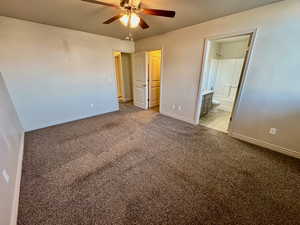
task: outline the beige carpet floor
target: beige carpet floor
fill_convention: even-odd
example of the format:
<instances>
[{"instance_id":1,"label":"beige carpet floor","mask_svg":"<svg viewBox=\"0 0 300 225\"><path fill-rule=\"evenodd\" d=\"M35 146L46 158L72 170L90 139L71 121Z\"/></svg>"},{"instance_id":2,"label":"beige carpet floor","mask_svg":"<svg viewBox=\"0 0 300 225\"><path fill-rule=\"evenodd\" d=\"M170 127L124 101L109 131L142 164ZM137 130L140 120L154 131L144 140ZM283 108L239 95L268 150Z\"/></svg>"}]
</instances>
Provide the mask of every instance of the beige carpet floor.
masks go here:
<instances>
[{"instance_id":1,"label":"beige carpet floor","mask_svg":"<svg viewBox=\"0 0 300 225\"><path fill-rule=\"evenodd\" d=\"M18 225L181 225L238 225L300 225L300 161L277 153L236 140L223 133L201 126L195 126L163 116L154 111L142 111L127 104L121 106L121 111L39 130L26 134L18 221Z\"/></svg>"}]
</instances>

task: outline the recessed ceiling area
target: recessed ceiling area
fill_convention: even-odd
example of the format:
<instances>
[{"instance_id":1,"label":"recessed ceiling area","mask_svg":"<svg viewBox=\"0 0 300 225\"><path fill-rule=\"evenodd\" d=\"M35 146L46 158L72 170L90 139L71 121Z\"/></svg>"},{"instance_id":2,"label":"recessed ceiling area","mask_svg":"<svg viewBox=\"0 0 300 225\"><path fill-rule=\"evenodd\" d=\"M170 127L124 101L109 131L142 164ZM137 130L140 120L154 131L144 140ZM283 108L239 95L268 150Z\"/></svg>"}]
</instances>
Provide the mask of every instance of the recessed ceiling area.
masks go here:
<instances>
[{"instance_id":1,"label":"recessed ceiling area","mask_svg":"<svg viewBox=\"0 0 300 225\"><path fill-rule=\"evenodd\" d=\"M109 25L101 24L106 20L119 13L121 10L89 3L78 0L29 0L25 1L13 0L1 0L0 15L51 25L103 35L123 39L128 35L128 28L124 27L119 21ZM141 15L144 20L151 26L148 30L143 30L139 27L131 30L134 39L136 40L160 34L220 17L258 7L272 3L282 1L280 0L191 0L142 0L142 7L159 9L176 10L176 18L170 18L158 17L147 15ZM120 1L116 0L101 0L103 1L119 5Z\"/></svg>"}]
</instances>

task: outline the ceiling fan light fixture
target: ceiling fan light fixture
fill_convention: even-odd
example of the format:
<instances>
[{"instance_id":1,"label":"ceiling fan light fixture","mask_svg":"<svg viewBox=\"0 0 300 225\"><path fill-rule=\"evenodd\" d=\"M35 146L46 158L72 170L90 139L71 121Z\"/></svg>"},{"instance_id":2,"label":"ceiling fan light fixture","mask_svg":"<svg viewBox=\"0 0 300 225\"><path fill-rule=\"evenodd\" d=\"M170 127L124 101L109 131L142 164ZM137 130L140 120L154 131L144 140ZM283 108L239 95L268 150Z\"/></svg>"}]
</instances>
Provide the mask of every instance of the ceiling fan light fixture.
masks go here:
<instances>
[{"instance_id":1,"label":"ceiling fan light fixture","mask_svg":"<svg viewBox=\"0 0 300 225\"><path fill-rule=\"evenodd\" d=\"M135 13L130 13L129 15L127 14L123 15L120 19L120 21L123 25L127 27L129 23L130 28L134 28L138 27L138 26L140 23L140 17Z\"/></svg>"},{"instance_id":2,"label":"ceiling fan light fixture","mask_svg":"<svg viewBox=\"0 0 300 225\"><path fill-rule=\"evenodd\" d=\"M140 23L140 17L135 13L131 13L130 20L130 28L134 28L138 27L138 26Z\"/></svg>"},{"instance_id":3,"label":"ceiling fan light fixture","mask_svg":"<svg viewBox=\"0 0 300 225\"><path fill-rule=\"evenodd\" d=\"M123 15L120 19L120 22L125 26L127 27L129 22L129 18L128 14Z\"/></svg>"}]
</instances>

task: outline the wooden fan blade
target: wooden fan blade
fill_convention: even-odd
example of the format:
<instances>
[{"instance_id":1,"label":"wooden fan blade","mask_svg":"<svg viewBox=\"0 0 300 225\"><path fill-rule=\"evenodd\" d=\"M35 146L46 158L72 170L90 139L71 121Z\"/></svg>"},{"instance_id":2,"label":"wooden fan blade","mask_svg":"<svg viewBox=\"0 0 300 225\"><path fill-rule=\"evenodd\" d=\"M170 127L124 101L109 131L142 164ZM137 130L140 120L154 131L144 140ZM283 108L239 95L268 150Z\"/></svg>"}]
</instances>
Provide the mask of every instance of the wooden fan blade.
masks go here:
<instances>
[{"instance_id":1,"label":"wooden fan blade","mask_svg":"<svg viewBox=\"0 0 300 225\"><path fill-rule=\"evenodd\" d=\"M119 14L111 18L104 22L102 23L105 24L109 24L117 20L123 16L123 14Z\"/></svg>"},{"instance_id":2,"label":"wooden fan blade","mask_svg":"<svg viewBox=\"0 0 300 225\"><path fill-rule=\"evenodd\" d=\"M109 3L99 1L95 0L83 0L81 1L97 4L107 6L109 7L120 8L118 5L116 5Z\"/></svg>"},{"instance_id":3,"label":"wooden fan blade","mask_svg":"<svg viewBox=\"0 0 300 225\"><path fill-rule=\"evenodd\" d=\"M149 9L143 8L141 11L142 13L152 15L158 16L169 17L173 17L171 18L175 17L176 12L174 11L165 10L153 9Z\"/></svg>"},{"instance_id":4,"label":"wooden fan blade","mask_svg":"<svg viewBox=\"0 0 300 225\"><path fill-rule=\"evenodd\" d=\"M142 29L146 29L150 27L149 26L140 16L140 24L139 24Z\"/></svg>"}]
</instances>

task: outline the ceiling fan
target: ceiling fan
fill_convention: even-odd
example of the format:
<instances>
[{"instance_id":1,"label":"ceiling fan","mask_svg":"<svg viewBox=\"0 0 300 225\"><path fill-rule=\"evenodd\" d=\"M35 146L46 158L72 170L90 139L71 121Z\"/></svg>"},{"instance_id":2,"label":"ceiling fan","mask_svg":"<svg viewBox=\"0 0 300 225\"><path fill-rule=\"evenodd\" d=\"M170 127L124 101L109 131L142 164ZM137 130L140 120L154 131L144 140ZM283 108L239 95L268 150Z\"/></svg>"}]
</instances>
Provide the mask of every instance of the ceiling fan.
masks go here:
<instances>
[{"instance_id":1,"label":"ceiling fan","mask_svg":"<svg viewBox=\"0 0 300 225\"><path fill-rule=\"evenodd\" d=\"M172 18L175 17L176 12L174 11L156 9L142 8L141 5L141 0L122 0L120 1L120 5L117 5L100 1L96 0L83 0L81 1L97 4L106 6L111 7L122 10L122 12L109 19L102 23L105 24L109 24L117 20L121 20L119 21L125 26L131 28L135 28L139 26L143 29L145 29L149 28L149 25L137 14L145 14L157 16L168 17Z\"/></svg>"}]
</instances>

